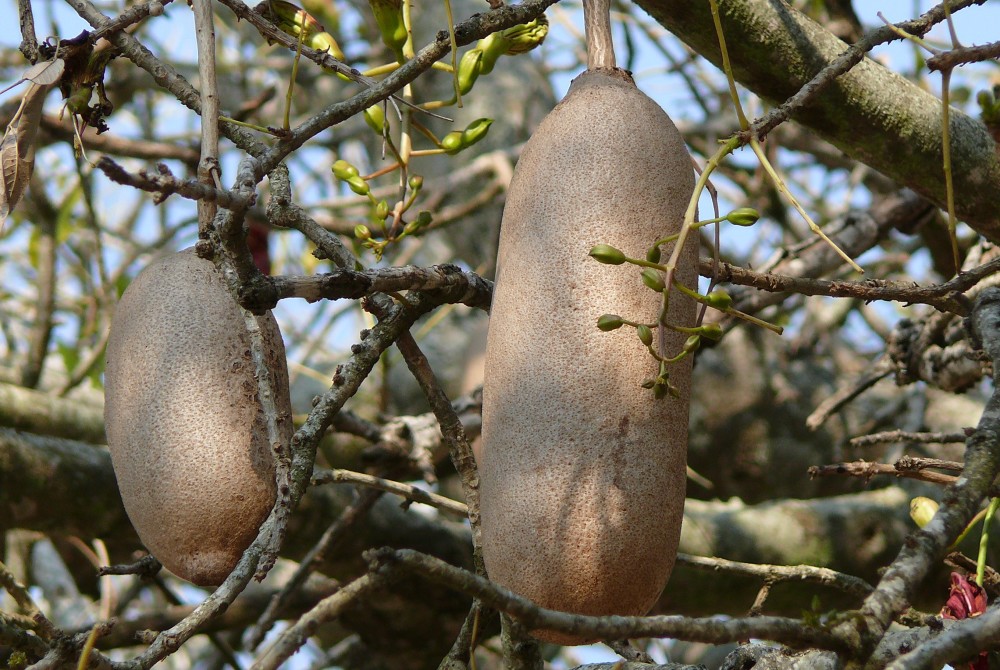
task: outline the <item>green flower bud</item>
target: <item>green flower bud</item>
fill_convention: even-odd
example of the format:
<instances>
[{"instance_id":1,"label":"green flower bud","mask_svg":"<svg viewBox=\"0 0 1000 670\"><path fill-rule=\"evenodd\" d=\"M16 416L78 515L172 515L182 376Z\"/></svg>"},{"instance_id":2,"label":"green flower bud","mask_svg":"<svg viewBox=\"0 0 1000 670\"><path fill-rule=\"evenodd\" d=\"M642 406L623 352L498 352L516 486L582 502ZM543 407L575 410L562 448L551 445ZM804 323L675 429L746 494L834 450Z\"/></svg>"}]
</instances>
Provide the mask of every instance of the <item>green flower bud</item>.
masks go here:
<instances>
[{"instance_id":1,"label":"green flower bud","mask_svg":"<svg viewBox=\"0 0 1000 670\"><path fill-rule=\"evenodd\" d=\"M74 114L82 114L87 111L93 92L92 88L88 86L83 86L75 90L66 100L66 107Z\"/></svg>"},{"instance_id":2,"label":"green flower bud","mask_svg":"<svg viewBox=\"0 0 1000 670\"><path fill-rule=\"evenodd\" d=\"M725 290L717 289L707 295L704 303L713 308L721 311L725 311L731 307L733 301L730 295Z\"/></svg>"},{"instance_id":3,"label":"green flower bud","mask_svg":"<svg viewBox=\"0 0 1000 670\"><path fill-rule=\"evenodd\" d=\"M626 257L623 252L609 245L604 244L600 244L595 246L590 250L589 255L602 264L617 265L621 265L626 261Z\"/></svg>"},{"instance_id":4,"label":"green flower bud","mask_svg":"<svg viewBox=\"0 0 1000 670\"><path fill-rule=\"evenodd\" d=\"M370 193L370 186L364 179L359 176L353 176L345 180L348 185L353 192L359 195L365 196Z\"/></svg>"},{"instance_id":5,"label":"green flower bud","mask_svg":"<svg viewBox=\"0 0 1000 670\"><path fill-rule=\"evenodd\" d=\"M647 326L641 323L637 328L637 334L640 340L644 345L649 346L652 344L653 336L652 330Z\"/></svg>"},{"instance_id":6,"label":"green flower bud","mask_svg":"<svg viewBox=\"0 0 1000 670\"><path fill-rule=\"evenodd\" d=\"M532 50L543 43L549 29L548 18L544 14L527 23L516 25L502 31L502 35L509 43L505 55L511 55L522 54Z\"/></svg>"},{"instance_id":7,"label":"green flower bud","mask_svg":"<svg viewBox=\"0 0 1000 670\"><path fill-rule=\"evenodd\" d=\"M374 215L376 219L385 221L389 214L389 206L386 200L382 200L377 203L375 208Z\"/></svg>"},{"instance_id":8,"label":"green flower bud","mask_svg":"<svg viewBox=\"0 0 1000 670\"><path fill-rule=\"evenodd\" d=\"M483 53L481 49L472 49L464 53L458 67L458 80L459 90L462 95L468 94L472 90L473 86L479 75L483 57Z\"/></svg>"},{"instance_id":9,"label":"green flower bud","mask_svg":"<svg viewBox=\"0 0 1000 670\"><path fill-rule=\"evenodd\" d=\"M428 226L432 221L432 216L430 212L425 210L421 210L414 221L418 228Z\"/></svg>"},{"instance_id":10,"label":"green flower bud","mask_svg":"<svg viewBox=\"0 0 1000 670\"><path fill-rule=\"evenodd\" d=\"M366 225L360 224L355 226L354 231L354 235L356 239L363 241L367 240L371 238L371 231Z\"/></svg>"},{"instance_id":11,"label":"green flower bud","mask_svg":"<svg viewBox=\"0 0 1000 670\"><path fill-rule=\"evenodd\" d=\"M404 61L402 50L407 40L407 32L403 17L402 0L369 0L369 4L378 27L382 41L394 54L400 62Z\"/></svg>"},{"instance_id":12,"label":"green flower bud","mask_svg":"<svg viewBox=\"0 0 1000 670\"><path fill-rule=\"evenodd\" d=\"M652 247L647 251L646 258L647 261L653 263L659 263L661 256L661 250L658 244L657 246Z\"/></svg>"},{"instance_id":13,"label":"green flower bud","mask_svg":"<svg viewBox=\"0 0 1000 670\"><path fill-rule=\"evenodd\" d=\"M339 60L344 60L344 55L334 38L327 32L323 25L308 12L294 4L285 0L263 0L255 9L283 32L302 41L303 44L319 51L328 51L330 55Z\"/></svg>"},{"instance_id":14,"label":"green flower bud","mask_svg":"<svg viewBox=\"0 0 1000 670\"><path fill-rule=\"evenodd\" d=\"M447 154L452 155L456 154L461 151L464 147L462 140L462 131L454 131L447 134L441 141L441 146Z\"/></svg>"},{"instance_id":15,"label":"green flower bud","mask_svg":"<svg viewBox=\"0 0 1000 670\"><path fill-rule=\"evenodd\" d=\"M334 38L328 32L322 31L310 37L308 40L304 39L303 43L317 51L325 51L334 58L340 61L345 61L345 55Z\"/></svg>"},{"instance_id":16,"label":"green flower bud","mask_svg":"<svg viewBox=\"0 0 1000 670\"><path fill-rule=\"evenodd\" d=\"M612 314L605 314L600 316L597 322L598 328L602 331L607 332L618 329L624 324L624 320L620 316Z\"/></svg>"},{"instance_id":17,"label":"green flower bud","mask_svg":"<svg viewBox=\"0 0 1000 670\"><path fill-rule=\"evenodd\" d=\"M408 222L403 229L403 233L408 235L416 233L420 228L419 224L416 220Z\"/></svg>"},{"instance_id":18,"label":"green flower bud","mask_svg":"<svg viewBox=\"0 0 1000 670\"><path fill-rule=\"evenodd\" d=\"M382 136L385 125L385 115L381 104L376 104L366 109L363 114L366 123L377 135Z\"/></svg>"},{"instance_id":19,"label":"green flower bud","mask_svg":"<svg viewBox=\"0 0 1000 670\"><path fill-rule=\"evenodd\" d=\"M696 334L688 337L683 346L683 351L688 354L693 353L699 349L701 341L701 337Z\"/></svg>"},{"instance_id":20,"label":"green flower bud","mask_svg":"<svg viewBox=\"0 0 1000 670\"><path fill-rule=\"evenodd\" d=\"M935 501L926 497L918 496L911 500L909 511L911 517L918 527L923 528L927 526L936 514L939 508L939 504Z\"/></svg>"},{"instance_id":21,"label":"green flower bud","mask_svg":"<svg viewBox=\"0 0 1000 670\"><path fill-rule=\"evenodd\" d=\"M723 331L720 325L716 323L710 323L701 326L697 329L697 333L703 337L715 341L722 339Z\"/></svg>"},{"instance_id":22,"label":"green flower bud","mask_svg":"<svg viewBox=\"0 0 1000 670\"><path fill-rule=\"evenodd\" d=\"M665 284L660 272L652 268L646 268L642 270L641 275L642 282L649 288L654 291L661 292L665 289Z\"/></svg>"},{"instance_id":23,"label":"green flower bud","mask_svg":"<svg viewBox=\"0 0 1000 670\"><path fill-rule=\"evenodd\" d=\"M472 122L461 134L462 144L462 148L468 148L482 139L487 135L489 129L493 122L493 119L485 118L481 118Z\"/></svg>"},{"instance_id":24,"label":"green flower bud","mask_svg":"<svg viewBox=\"0 0 1000 670\"><path fill-rule=\"evenodd\" d=\"M759 220L760 214L756 209L748 207L743 207L732 211L726 215L726 220L734 225L743 226L752 226Z\"/></svg>"},{"instance_id":25,"label":"green flower bud","mask_svg":"<svg viewBox=\"0 0 1000 670\"><path fill-rule=\"evenodd\" d=\"M340 159L335 162L332 167L332 171L336 178L345 181L353 177L359 176L359 172L356 167L344 160Z\"/></svg>"},{"instance_id":26,"label":"green flower bud","mask_svg":"<svg viewBox=\"0 0 1000 670\"><path fill-rule=\"evenodd\" d=\"M484 75L492 72L496 62L502 55L515 55L529 51L542 43L548 31L548 22L544 15L528 23L516 25L501 32L493 34L479 41L476 47L483 52L482 62L479 73Z\"/></svg>"},{"instance_id":27,"label":"green flower bud","mask_svg":"<svg viewBox=\"0 0 1000 670\"><path fill-rule=\"evenodd\" d=\"M408 183L409 188L414 191L418 191L422 186L424 181L422 176L418 175L414 175L409 178Z\"/></svg>"}]
</instances>

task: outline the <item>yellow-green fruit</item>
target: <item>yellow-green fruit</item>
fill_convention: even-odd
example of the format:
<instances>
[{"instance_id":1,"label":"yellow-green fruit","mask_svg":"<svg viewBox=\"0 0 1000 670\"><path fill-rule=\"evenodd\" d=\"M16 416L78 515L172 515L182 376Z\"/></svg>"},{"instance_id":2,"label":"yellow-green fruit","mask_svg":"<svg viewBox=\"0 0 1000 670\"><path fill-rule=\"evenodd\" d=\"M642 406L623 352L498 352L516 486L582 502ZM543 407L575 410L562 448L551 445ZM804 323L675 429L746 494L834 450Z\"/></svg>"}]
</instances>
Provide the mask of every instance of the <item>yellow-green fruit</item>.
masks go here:
<instances>
[{"instance_id":1,"label":"yellow-green fruit","mask_svg":"<svg viewBox=\"0 0 1000 670\"><path fill-rule=\"evenodd\" d=\"M679 230L694 184L692 165L681 136L666 114L620 70L600 69L582 74L528 142L516 167L502 219L497 276L486 353L480 481L483 554L490 579L548 608L590 615L644 615L658 598L674 565L684 502L691 357L669 367L669 375L680 396L658 400L640 383L658 374L659 366L627 327L604 333L597 325L602 314L613 313L644 323L658 320L662 296L644 288L633 265L603 265L587 255L598 244L612 245L630 257L643 257L652 242ZM693 324L694 301L673 292L668 319L677 325ZM677 278L691 287L695 285L695 243L691 239L682 255ZM666 356L679 353L687 335L663 329ZM564 644L581 644L587 640L548 631L534 631L538 638Z\"/></svg>"},{"instance_id":2,"label":"yellow-green fruit","mask_svg":"<svg viewBox=\"0 0 1000 670\"><path fill-rule=\"evenodd\" d=\"M258 389L245 320L215 266L189 249L163 258L144 269L123 294L112 322L105 377L105 421L109 448L125 508L142 542L166 568L197 585L218 585L228 576L254 538L275 501L274 464ZM263 335L281 442L288 447L292 430L286 362L281 336L272 314L255 317Z\"/></svg>"}]
</instances>

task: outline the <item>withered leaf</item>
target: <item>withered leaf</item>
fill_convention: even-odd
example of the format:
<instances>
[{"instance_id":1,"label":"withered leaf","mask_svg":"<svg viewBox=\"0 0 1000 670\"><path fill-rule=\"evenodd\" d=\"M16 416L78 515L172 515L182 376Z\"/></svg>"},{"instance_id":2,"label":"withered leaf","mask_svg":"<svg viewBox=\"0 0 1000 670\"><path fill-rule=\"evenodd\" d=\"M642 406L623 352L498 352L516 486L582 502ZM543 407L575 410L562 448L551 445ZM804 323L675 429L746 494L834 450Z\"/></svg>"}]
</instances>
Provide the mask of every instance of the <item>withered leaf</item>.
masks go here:
<instances>
[{"instance_id":1,"label":"withered leaf","mask_svg":"<svg viewBox=\"0 0 1000 670\"><path fill-rule=\"evenodd\" d=\"M0 191L0 222L4 221L11 211L18 203L30 180L33 169L36 137L41 120L45 97L52 85L39 85L31 82L22 99L21 105L7 129L0 146L0 179L3 187Z\"/></svg>"},{"instance_id":2,"label":"withered leaf","mask_svg":"<svg viewBox=\"0 0 1000 670\"><path fill-rule=\"evenodd\" d=\"M22 79L32 82L41 86L45 86L53 84L59 81L65 68L65 64L62 58L57 58L51 61L39 62L32 66L23 74Z\"/></svg>"},{"instance_id":3,"label":"withered leaf","mask_svg":"<svg viewBox=\"0 0 1000 670\"><path fill-rule=\"evenodd\" d=\"M0 90L0 95L27 81L44 86L52 85L59 81L65 69L65 61L61 58L57 58L53 60L37 63L28 68L20 78L2 90Z\"/></svg>"}]
</instances>

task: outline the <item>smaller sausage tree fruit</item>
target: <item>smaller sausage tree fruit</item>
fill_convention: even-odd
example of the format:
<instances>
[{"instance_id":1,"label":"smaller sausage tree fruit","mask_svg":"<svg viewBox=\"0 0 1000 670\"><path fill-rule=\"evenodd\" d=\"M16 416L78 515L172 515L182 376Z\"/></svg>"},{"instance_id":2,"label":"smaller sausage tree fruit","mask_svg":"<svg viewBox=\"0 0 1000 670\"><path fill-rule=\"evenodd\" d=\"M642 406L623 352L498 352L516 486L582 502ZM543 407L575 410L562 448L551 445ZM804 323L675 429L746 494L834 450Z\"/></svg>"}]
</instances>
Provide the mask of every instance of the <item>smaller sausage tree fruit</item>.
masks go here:
<instances>
[{"instance_id":1,"label":"smaller sausage tree fruit","mask_svg":"<svg viewBox=\"0 0 1000 670\"><path fill-rule=\"evenodd\" d=\"M275 503L274 447L290 445L292 426L285 351L277 324L270 312L255 318L263 337L269 384L276 408L280 446L270 443L245 319L216 267L190 249L159 259L140 273L123 295L111 324L105 379L105 419L108 444L125 509L142 542L163 565L180 577L202 586L218 585L231 573Z\"/></svg>"}]
</instances>

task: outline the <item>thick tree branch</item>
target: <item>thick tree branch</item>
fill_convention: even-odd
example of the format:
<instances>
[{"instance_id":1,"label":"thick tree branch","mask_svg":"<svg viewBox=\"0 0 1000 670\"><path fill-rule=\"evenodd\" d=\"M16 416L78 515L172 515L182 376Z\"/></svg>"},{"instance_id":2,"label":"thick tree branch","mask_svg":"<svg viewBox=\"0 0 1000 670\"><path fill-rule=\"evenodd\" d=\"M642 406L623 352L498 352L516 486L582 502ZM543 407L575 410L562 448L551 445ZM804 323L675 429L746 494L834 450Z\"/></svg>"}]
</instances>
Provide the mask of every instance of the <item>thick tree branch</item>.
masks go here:
<instances>
[{"instance_id":1,"label":"thick tree branch","mask_svg":"<svg viewBox=\"0 0 1000 670\"><path fill-rule=\"evenodd\" d=\"M945 207L945 188L942 174L941 105L940 99L867 58L825 87L825 91L791 117L854 157L918 192L941 207ZM736 79L764 99L781 103L799 92L809 81L849 48L847 44L785 3L762 0L735 0L720 4L720 14ZM983 124L953 109L951 113L952 158L958 217L989 238L1000 241L1000 201L993 196L1000 187L1000 160L994 141ZM640 6L699 53L718 65L722 61L708 3L667 0L638 0ZM923 34L918 26L910 26L910 33ZM970 4L954 2L952 8Z\"/></svg>"},{"instance_id":2,"label":"thick tree branch","mask_svg":"<svg viewBox=\"0 0 1000 670\"><path fill-rule=\"evenodd\" d=\"M461 294L463 304L488 311L492 294L493 283L471 272L463 272L457 265L445 264L424 268L409 266L380 268L362 271L344 269L325 274L309 276L281 276L272 278L278 299L297 297L312 302L323 299L357 299L373 293L386 293L409 290L424 291L447 289Z\"/></svg>"},{"instance_id":3,"label":"thick tree branch","mask_svg":"<svg viewBox=\"0 0 1000 670\"><path fill-rule=\"evenodd\" d=\"M16 385L0 382L0 426L55 437L64 437L99 444L105 443L105 433L103 413L100 406L93 406L80 401L61 398Z\"/></svg>"}]
</instances>

